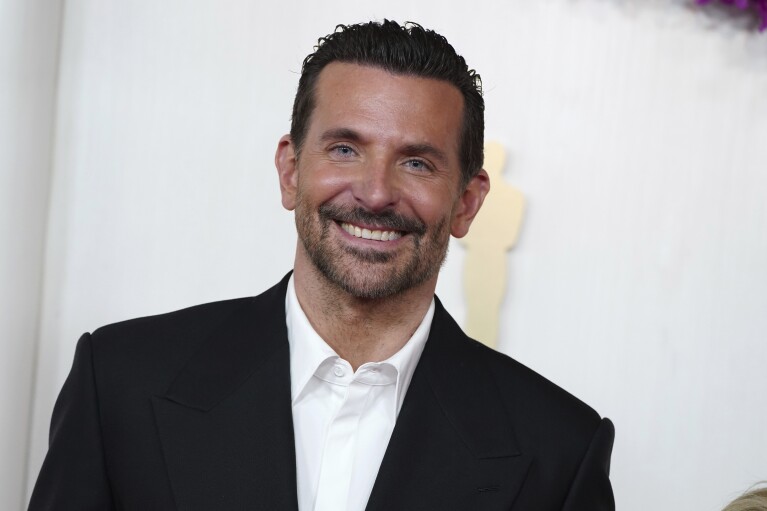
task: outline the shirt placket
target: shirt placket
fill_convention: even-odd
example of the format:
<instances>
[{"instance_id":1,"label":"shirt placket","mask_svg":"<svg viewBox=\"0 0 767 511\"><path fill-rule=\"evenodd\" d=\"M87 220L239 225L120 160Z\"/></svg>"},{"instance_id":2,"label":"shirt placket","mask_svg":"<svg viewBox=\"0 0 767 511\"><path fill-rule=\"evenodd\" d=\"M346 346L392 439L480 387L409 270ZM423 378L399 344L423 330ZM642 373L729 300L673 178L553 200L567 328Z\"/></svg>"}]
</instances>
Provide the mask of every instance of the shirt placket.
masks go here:
<instances>
[{"instance_id":1,"label":"shirt placket","mask_svg":"<svg viewBox=\"0 0 767 511\"><path fill-rule=\"evenodd\" d=\"M369 385L352 380L347 387L345 398L329 425L322 457L319 478L318 491L315 502L314 511L345 511L347 507L350 485L352 478L358 427L370 389Z\"/></svg>"}]
</instances>

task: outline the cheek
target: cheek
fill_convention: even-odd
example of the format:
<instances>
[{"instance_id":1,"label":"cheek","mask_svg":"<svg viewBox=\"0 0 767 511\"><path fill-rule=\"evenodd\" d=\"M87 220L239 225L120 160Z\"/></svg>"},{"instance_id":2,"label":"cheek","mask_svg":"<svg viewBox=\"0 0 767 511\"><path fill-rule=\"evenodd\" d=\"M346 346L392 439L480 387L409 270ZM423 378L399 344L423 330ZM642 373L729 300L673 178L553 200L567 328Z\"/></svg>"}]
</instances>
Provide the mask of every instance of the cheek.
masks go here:
<instances>
[{"instance_id":1,"label":"cheek","mask_svg":"<svg viewBox=\"0 0 767 511\"><path fill-rule=\"evenodd\" d=\"M349 188L349 178L341 173L328 171L321 168L304 168L298 178L298 195L307 198L320 204L325 202L342 193Z\"/></svg>"},{"instance_id":2,"label":"cheek","mask_svg":"<svg viewBox=\"0 0 767 511\"><path fill-rule=\"evenodd\" d=\"M442 189L436 191L432 188L425 189L418 187L410 187L409 201L418 217L425 222L429 224L435 224L451 217L455 203L455 196Z\"/></svg>"}]
</instances>

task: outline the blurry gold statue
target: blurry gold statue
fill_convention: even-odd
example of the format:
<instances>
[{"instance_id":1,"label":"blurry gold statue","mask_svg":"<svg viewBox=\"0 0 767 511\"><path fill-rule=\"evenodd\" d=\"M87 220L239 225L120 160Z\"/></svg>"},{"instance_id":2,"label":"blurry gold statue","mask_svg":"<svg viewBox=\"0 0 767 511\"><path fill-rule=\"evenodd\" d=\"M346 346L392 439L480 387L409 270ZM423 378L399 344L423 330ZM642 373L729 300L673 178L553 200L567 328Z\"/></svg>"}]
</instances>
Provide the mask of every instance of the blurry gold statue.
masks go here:
<instances>
[{"instance_id":1,"label":"blurry gold statue","mask_svg":"<svg viewBox=\"0 0 767 511\"><path fill-rule=\"evenodd\" d=\"M466 249L464 268L464 285L467 304L467 313L465 327L467 334L492 348L496 348L498 335L500 306L505 293L507 268L506 254L517 242L525 208L525 198L519 190L505 182L502 176L506 158L504 149L498 142L489 142L485 144L484 167L490 176L491 192L487 195L482 210L475 219L467 236L459 240Z\"/></svg>"}]
</instances>

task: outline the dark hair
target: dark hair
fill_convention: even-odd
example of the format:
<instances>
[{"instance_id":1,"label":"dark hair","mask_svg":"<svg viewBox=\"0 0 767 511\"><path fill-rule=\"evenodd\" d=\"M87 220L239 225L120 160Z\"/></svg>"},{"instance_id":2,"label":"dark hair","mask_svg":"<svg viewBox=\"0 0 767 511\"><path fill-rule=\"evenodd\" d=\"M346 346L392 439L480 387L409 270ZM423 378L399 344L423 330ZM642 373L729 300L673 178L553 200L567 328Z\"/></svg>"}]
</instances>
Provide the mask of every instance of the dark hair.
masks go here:
<instances>
[{"instance_id":1,"label":"dark hair","mask_svg":"<svg viewBox=\"0 0 767 511\"><path fill-rule=\"evenodd\" d=\"M314 52L304 59L297 92L294 101L290 134L299 154L302 147L315 104L314 91L319 74L326 65L335 61L378 67L392 73L438 79L454 85L462 94L464 101L463 118L459 142L459 153L463 185L479 172L483 163L484 113L481 78L474 70L469 69L463 57L457 54L446 38L411 21L400 26L396 21L385 20L381 22L370 22L352 25L338 25L333 33L319 39Z\"/></svg>"}]
</instances>

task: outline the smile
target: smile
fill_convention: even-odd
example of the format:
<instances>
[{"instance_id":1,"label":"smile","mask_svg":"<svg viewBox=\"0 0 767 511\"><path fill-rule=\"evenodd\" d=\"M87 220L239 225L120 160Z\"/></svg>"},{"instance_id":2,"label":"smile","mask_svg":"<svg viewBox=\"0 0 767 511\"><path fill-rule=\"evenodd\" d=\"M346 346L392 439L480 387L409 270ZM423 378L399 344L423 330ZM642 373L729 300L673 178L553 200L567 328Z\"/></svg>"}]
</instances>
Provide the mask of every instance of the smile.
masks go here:
<instances>
[{"instance_id":1,"label":"smile","mask_svg":"<svg viewBox=\"0 0 767 511\"><path fill-rule=\"evenodd\" d=\"M374 230L357 226L344 222L340 222L339 224L344 231L355 237L364 239L382 241L393 241L402 237L402 233L398 231Z\"/></svg>"}]
</instances>

